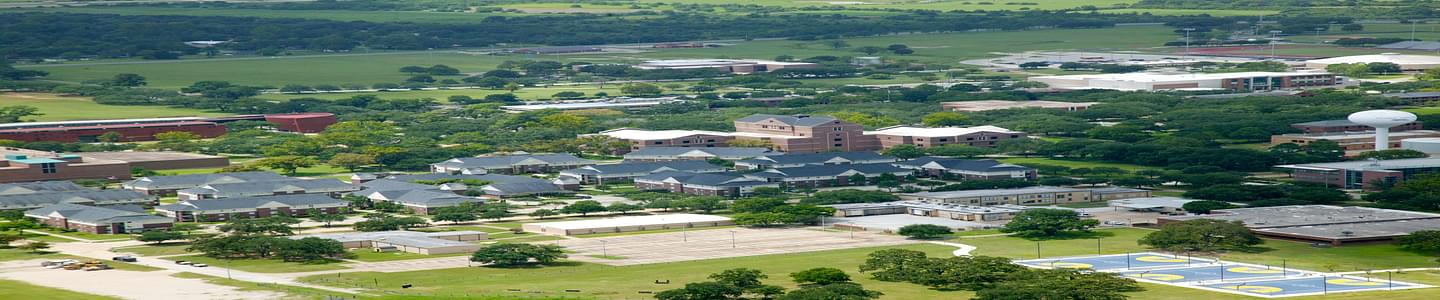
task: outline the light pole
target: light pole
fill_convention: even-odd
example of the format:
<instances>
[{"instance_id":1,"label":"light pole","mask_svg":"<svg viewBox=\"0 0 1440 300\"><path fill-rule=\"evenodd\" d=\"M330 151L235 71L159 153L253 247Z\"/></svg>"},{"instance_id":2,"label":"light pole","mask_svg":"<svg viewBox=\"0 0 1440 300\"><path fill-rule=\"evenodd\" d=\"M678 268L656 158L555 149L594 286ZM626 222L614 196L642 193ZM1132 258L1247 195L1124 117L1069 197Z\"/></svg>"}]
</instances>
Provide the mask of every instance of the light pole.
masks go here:
<instances>
[{"instance_id":1,"label":"light pole","mask_svg":"<svg viewBox=\"0 0 1440 300\"><path fill-rule=\"evenodd\" d=\"M607 244L608 246L608 240L602 240L602 256L608 256L608 249Z\"/></svg>"},{"instance_id":2,"label":"light pole","mask_svg":"<svg viewBox=\"0 0 1440 300\"><path fill-rule=\"evenodd\" d=\"M1319 35L1321 31L1322 30L1326 28L1320 27L1316 27L1315 29L1315 33L1316 43L1320 43Z\"/></svg>"},{"instance_id":3,"label":"light pole","mask_svg":"<svg viewBox=\"0 0 1440 300\"><path fill-rule=\"evenodd\" d=\"M1102 244L1102 242L1103 238L1097 238L1097 255L1103 255Z\"/></svg>"},{"instance_id":4,"label":"light pole","mask_svg":"<svg viewBox=\"0 0 1440 300\"><path fill-rule=\"evenodd\" d=\"M1041 253L1041 245L1040 241L1036 241L1036 255L1037 259L1038 259L1042 258Z\"/></svg>"},{"instance_id":5,"label":"light pole","mask_svg":"<svg viewBox=\"0 0 1440 300\"><path fill-rule=\"evenodd\" d=\"M1268 32L1271 33L1270 43L1271 49L1271 58L1273 61L1276 57L1275 51L1276 47L1276 36L1283 31L1277 30L1272 30Z\"/></svg>"},{"instance_id":6,"label":"light pole","mask_svg":"<svg viewBox=\"0 0 1440 300\"><path fill-rule=\"evenodd\" d=\"M1185 28L1181 29L1185 32L1185 39L1184 58L1187 59L1190 52L1190 45L1191 41L1190 37L1190 33L1196 29L1194 28Z\"/></svg>"},{"instance_id":7,"label":"light pole","mask_svg":"<svg viewBox=\"0 0 1440 300\"><path fill-rule=\"evenodd\" d=\"M730 232L732 237L731 241L732 246L732 250L736 248L736 240L735 236L736 232L732 230Z\"/></svg>"}]
</instances>

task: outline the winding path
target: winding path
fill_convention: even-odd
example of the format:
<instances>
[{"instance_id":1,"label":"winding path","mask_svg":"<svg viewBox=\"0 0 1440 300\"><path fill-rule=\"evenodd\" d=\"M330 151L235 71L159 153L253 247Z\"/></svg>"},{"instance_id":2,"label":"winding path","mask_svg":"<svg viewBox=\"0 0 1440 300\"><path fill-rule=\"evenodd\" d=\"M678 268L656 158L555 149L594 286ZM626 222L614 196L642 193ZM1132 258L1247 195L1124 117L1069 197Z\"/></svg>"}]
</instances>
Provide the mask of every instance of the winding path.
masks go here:
<instances>
[{"instance_id":1,"label":"winding path","mask_svg":"<svg viewBox=\"0 0 1440 300\"><path fill-rule=\"evenodd\" d=\"M937 241L929 241L928 243L947 246L957 247L958 249L953 251L952 254L958 257L967 257L971 255L970 253L977 249L977 247L965 244Z\"/></svg>"}]
</instances>

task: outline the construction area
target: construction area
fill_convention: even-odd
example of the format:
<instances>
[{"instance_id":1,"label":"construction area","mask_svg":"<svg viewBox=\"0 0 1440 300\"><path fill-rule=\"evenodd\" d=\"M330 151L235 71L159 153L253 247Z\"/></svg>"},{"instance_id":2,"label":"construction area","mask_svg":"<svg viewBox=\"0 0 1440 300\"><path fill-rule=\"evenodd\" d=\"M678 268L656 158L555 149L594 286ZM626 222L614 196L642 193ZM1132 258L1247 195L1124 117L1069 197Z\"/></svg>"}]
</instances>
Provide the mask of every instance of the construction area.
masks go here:
<instances>
[{"instance_id":1,"label":"construction area","mask_svg":"<svg viewBox=\"0 0 1440 300\"><path fill-rule=\"evenodd\" d=\"M832 250L917 243L900 236L861 231L809 229L776 229L717 228L700 230L611 237L558 240L554 242L572 252L568 258L572 260L618 266L686 261L722 258Z\"/></svg>"}]
</instances>

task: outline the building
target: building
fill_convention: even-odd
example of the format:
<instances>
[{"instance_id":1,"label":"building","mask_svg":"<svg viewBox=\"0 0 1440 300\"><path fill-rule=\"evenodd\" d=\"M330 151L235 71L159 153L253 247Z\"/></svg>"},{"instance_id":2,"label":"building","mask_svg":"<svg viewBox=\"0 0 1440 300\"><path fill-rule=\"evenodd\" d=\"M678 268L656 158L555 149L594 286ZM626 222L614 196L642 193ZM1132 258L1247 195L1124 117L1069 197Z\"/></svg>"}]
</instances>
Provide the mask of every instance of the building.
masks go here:
<instances>
[{"instance_id":1,"label":"building","mask_svg":"<svg viewBox=\"0 0 1440 300\"><path fill-rule=\"evenodd\" d=\"M426 215L431 214L433 210L446 207L452 207L466 203L483 204L484 200L480 198L462 195L449 191L439 190L432 186L422 186L423 188L392 190L363 190L353 194L364 197L373 201L388 202L399 204L410 210L413 214ZM375 181L371 183L377 183L385 181Z\"/></svg>"},{"instance_id":2,"label":"building","mask_svg":"<svg viewBox=\"0 0 1440 300\"><path fill-rule=\"evenodd\" d=\"M1238 72L1230 73L1161 74L1157 73L1133 73L1045 76L1030 77L1029 80L1047 84L1051 89L1072 90L1101 89L1106 90L1139 91L1180 90L1213 90L1217 89L1247 91L1309 88L1314 87L1328 87L1342 84L1343 80L1333 74L1320 72Z\"/></svg>"},{"instance_id":3,"label":"building","mask_svg":"<svg viewBox=\"0 0 1440 300\"><path fill-rule=\"evenodd\" d=\"M225 127L214 122L196 121L150 122L124 123L93 121L96 124L79 123L82 121L71 121L69 122L45 122L17 123L26 125L26 128L16 128L15 124L0 125L0 139L30 142L50 141L55 142L98 142L100 136L113 132L119 134L119 142L153 141L156 134L168 132L188 132L203 138L213 138L221 136L227 132ZM37 126L44 124L51 126Z\"/></svg>"},{"instance_id":4,"label":"building","mask_svg":"<svg viewBox=\"0 0 1440 300\"><path fill-rule=\"evenodd\" d=\"M112 180L129 179L131 175L131 166L123 161L88 158L73 154L66 154L7 147L0 147L0 179L0 183L58 180L87 179L97 179Z\"/></svg>"},{"instance_id":5,"label":"building","mask_svg":"<svg viewBox=\"0 0 1440 300\"><path fill-rule=\"evenodd\" d=\"M1373 127L1352 122L1347 119L1340 119L1338 120L1329 120L1298 123L1292 124L1289 126L1300 130L1306 134L1337 133L1370 132L1374 130ZM1389 128L1393 132L1405 131L1412 130L1423 130L1423 122L1417 121Z\"/></svg>"},{"instance_id":6,"label":"building","mask_svg":"<svg viewBox=\"0 0 1440 300\"><path fill-rule=\"evenodd\" d=\"M1394 93L1382 94L1381 97L1395 98L1403 101L1405 105L1418 106L1436 106L1436 104L1440 104L1440 92L1410 92L1406 93Z\"/></svg>"},{"instance_id":7,"label":"building","mask_svg":"<svg viewBox=\"0 0 1440 300\"><path fill-rule=\"evenodd\" d=\"M570 154L521 154L517 155L505 155L459 158L452 159L431 165L432 172L437 173L481 175L479 174L512 174L547 173L589 165L593 165L594 161L580 158Z\"/></svg>"},{"instance_id":8,"label":"building","mask_svg":"<svg viewBox=\"0 0 1440 300\"><path fill-rule=\"evenodd\" d=\"M174 219L152 215L145 213L143 207L133 206L126 207L122 206L101 207L63 203L58 203L26 211L24 215L50 227L94 234L116 234L137 233L154 230L166 230L173 226Z\"/></svg>"},{"instance_id":9,"label":"building","mask_svg":"<svg viewBox=\"0 0 1440 300\"><path fill-rule=\"evenodd\" d=\"M1440 67L1440 56L1403 54L1391 53L1384 53L1380 54L1348 56L1311 60L1305 62L1305 66L1309 68L1324 70L1330 65L1338 64L1371 63L1392 63L1400 66L1401 70L1406 71L1420 71L1433 68Z\"/></svg>"},{"instance_id":10,"label":"building","mask_svg":"<svg viewBox=\"0 0 1440 300\"><path fill-rule=\"evenodd\" d=\"M900 145L912 145L923 148L955 144L979 147L992 147L1003 140L1026 138L1025 133L994 126L928 128L905 126L894 126L866 132L865 135L873 135L878 139L882 148L887 149Z\"/></svg>"},{"instance_id":11,"label":"building","mask_svg":"<svg viewBox=\"0 0 1440 300\"><path fill-rule=\"evenodd\" d=\"M893 214L904 214L974 222L999 221L1011 219L1026 208L1007 206L976 206L960 204L919 201L896 201L892 202L872 203L837 204L828 206L836 209L835 217L856 217Z\"/></svg>"},{"instance_id":12,"label":"building","mask_svg":"<svg viewBox=\"0 0 1440 300\"><path fill-rule=\"evenodd\" d=\"M492 183L478 188L486 197L497 198L511 198L550 195L556 195L571 194L576 193L573 191L561 189L554 183L540 178L535 181L515 182L502 182Z\"/></svg>"},{"instance_id":13,"label":"building","mask_svg":"<svg viewBox=\"0 0 1440 300\"><path fill-rule=\"evenodd\" d=\"M650 147L692 147L696 148L725 147L734 138L725 132L694 130L660 130L656 131L621 128L603 131L597 134L619 139L630 144L629 149L619 154L638 150Z\"/></svg>"},{"instance_id":14,"label":"building","mask_svg":"<svg viewBox=\"0 0 1440 300\"><path fill-rule=\"evenodd\" d=\"M26 210L39 208L55 204L71 204L93 206L114 206L121 205L150 206L158 203L158 198L132 191L122 190L101 190L87 189L63 190L48 190L44 189L30 190L36 186L32 186L13 190L7 194L0 194L0 210Z\"/></svg>"},{"instance_id":15,"label":"building","mask_svg":"<svg viewBox=\"0 0 1440 300\"><path fill-rule=\"evenodd\" d=\"M1336 162L1332 163L1297 164L1275 166L1291 173L1291 177L1300 182L1314 183L1346 189L1372 189L1374 184L1379 183L1394 184L1422 174L1440 173L1440 158L1415 158L1408 159Z\"/></svg>"},{"instance_id":16,"label":"building","mask_svg":"<svg viewBox=\"0 0 1440 300\"><path fill-rule=\"evenodd\" d=\"M1255 234L1274 238L1327 243L1335 245L1363 242L1388 241L1417 231L1428 230L1440 230L1440 214L1350 206L1346 207L1322 205L1298 205L1214 210L1208 215L1159 217L1157 221L1161 225L1195 219L1210 219L1228 221L1240 221Z\"/></svg>"},{"instance_id":17,"label":"building","mask_svg":"<svg viewBox=\"0 0 1440 300\"><path fill-rule=\"evenodd\" d=\"M285 216L300 217L307 216L311 210L329 214L339 214L348 206L348 202L330 197L322 194L297 194L269 196L245 197L183 201L174 204L160 205L154 208L156 213L173 218L177 221L219 222L228 220L235 216L244 216L244 218L261 218L281 215Z\"/></svg>"},{"instance_id":18,"label":"building","mask_svg":"<svg viewBox=\"0 0 1440 300\"><path fill-rule=\"evenodd\" d=\"M236 172L232 173L202 174L163 176L151 176L139 178L122 184L122 188L132 190L150 195L163 196L175 195L180 190L200 187L211 184L276 181L292 180L292 178L269 172Z\"/></svg>"},{"instance_id":19,"label":"building","mask_svg":"<svg viewBox=\"0 0 1440 300\"><path fill-rule=\"evenodd\" d=\"M935 157L922 157L893 163L896 167L912 170L917 177L934 177L946 179L981 180L1013 179L1024 180L1033 180L1037 178L1038 174L1036 169L1012 164L1007 164L991 159L972 160Z\"/></svg>"},{"instance_id":20,"label":"building","mask_svg":"<svg viewBox=\"0 0 1440 300\"><path fill-rule=\"evenodd\" d=\"M749 73L770 72L785 69L797 69L820 68L819 64L804 62L784 62L760 60L709 59L686 59L682 60L662 60L646 61L633 67L644 70L684 70L711 69L726 73Z\"/></svg>"},{"instance_id":21,"label":"building","mask_svg":"<svg viewBox=\"0 0 1440 300\"><path fill-rule=\"evenodd\" d=\"M1353 156L1368 151L1373 151L1376 147L1376 140L1375 133L1372 127L1372 131L1356 132L1344 132L1301 134L1290 134L1272 135L1271 140L1271 146L1287 143L1291 143L1303 146L1322 140L1332 141L1340 145L1346 152L1346 156ZM1420 138L1433 138L1440 137L1440 131L1428 130L1408 130L1389 133L1389 149L1395 149L1400 148L1404 140Z\"/></svg>"},{"instance_id":22,"label":"building","mask_svg":"<svg viewBox=\"0 0 1440 300\"><path fill-rule=\"evenodd\" d=\"M299 194L322 194L337 198L341 194L359 190L352 185L336 179L289 179L287 180L223 183L212 183L197 187L180 190L176 192L179 200L195 200L276 195Z\"/></svg>"},{"instance_id":23,"label":"building","mask_svg":"<svg viewBox=\"0 0 1440 300\"><path fill-rule=\"evenodd\" d=\"M307 113L275 114L264 116L265 120L273 124L277 130L290 132L307 133L318 133L323 131L329 126L338 122L333 113L317 112L311 112Z\"/></svg>"},{"instance_id":24,"label":"building","mask_svg":"<svg viewBox=\"0 0 1440 300\"><path fill-rule=\"evenodd\" d=\"M784 168L773 168L751 173L743 174L747 177L768 182L779 183L780 187L788 189L829 187L834 186L852 186L876 184L879 178L885 174L890 174L903 181L912 171L897 167L887 163L878 164L809 165L805 166Z\"/></svg>"},{"instance_id":25,"label":"building","mask_svg":"<svg viewBox=\"0 0 1440 300\"><path fill-rule=\"evenodd\" d=\"M1089 189L1093 201L1107 201L1127 199L1152 197L1152 191L1148 190L1140 189L1117 187L1105 187L1103 188L1095 188Z\"/></svg>"},{"instance_id":26,"label":"building","mask_svg":"<svg viewBox=\"0 0 1440 300\"><path fill-rule=\"evenodd\" d=\"M1416 138L1412 139L1403 140L1401 147L1403 149L1413 150L1432 155L1440 154L1440 138Z\"/></svg>"},{"instance_id":27,"label":"building","mask_svg":"<svg viewBox=\"0 0 1440 300\"><path fill-rule=\"evenodd\" d=\"M992 206L1008 204L1013 205L1045 205L1099 201L1093 198L1090 190L1059 187L1038 186L1014 189L999 189L935 192L927 192L900 194L901 200L914 200L937 203L961 204L976 206Z\"/></svg>"},{"instance_id":28,"label":"building","mask_svg":"<svg viewBox=\"0 0 1440 300\"><path fill-rule=\"evenodd\" d=\"M333 240L339 242L347 249L370 248L377 252L397 251L428 255L458 253L471 253L478 250L483 246L477 242L489 239L486 232L470 231L453 231L431 232L405 231L380 231L378 232L351 232L290 236L291 239L314 238Z\"/></svg>"},{"instance_id":29,"label":"building","mask_svg":"<svg viewBox=\"0 0 1440 300\"><path fill-rule=\"evenodd\" d=\"M891 163L898 161L895 157L883 155L873 151L857 151L855 152L830 152L772 155L762 156L735 162L735 169L740 170L753 170L773 168L787 168L820 165L876 164Z\"/></svg>"},{"instance_id":30,"label":"building","mask_svg":"<svg viewBox=\"0 0 1440 300\"><path fill-rule=\"evenodd\" d=\"M639 177L634 179L635 187L641 190L663 190L673 193L680 193L699 196L711 196L734 197L747 196L753 193L755 188L760 187L780 188L780 184L733 174L723 173L707 173L675 172L663 172Z\"/></svg>"},{"instance_id":31,"label":"building","mask_svg":"<svg viewBox=\"0 0 1440 300\"><path fill-rule=\"evenodd\" d=\"M548 235L568 236L601 233L611 233L688 228L698 228L734 225L735 223L729 218L720 216L693 214L662 214L658 215L636 216L586 220L537 223L527 223L522 226L523 231Z\"/></svg>"},{"instance_id":32,"label":"building","mask_svg":"<svg viewBox=\"0 0 1440 300\"><path fill-rule=\"evenodd\" d=\"M1082 111L1093 105L1100 104L1099 102L1074 102L1038 101L983 100L981 101L945 102L941 103L942 109L946 111L967 112L972 112L1011 109L1037 108L1063 110L1066 111Z\"/></svg>"},{"instance_id":33,"label":"building","mask_svg":"<svg viewBox=\"0 0 1440 300\"><path fill-rule=\"evenodd\" d=\"M90 152L74 153L85 159L96 160L119 161L127 163L132 168L141 168L147 170L164 170L210 168L219 168L229 166L230 162L229 157L179 152L155 152L133 151L123 151L121 152Z\"/></svg>"},{"instance_id":34,"label":"building","mask_svg":"<svg viewBox=\"0 0 1440 300\"><path fill-rule=\"evenodd\" d=\"M63 191L88 190L86 188L69 181L38 181L36 182L0 183L0 195L27 194L42 192Z\"/></svg>"},{"instance_id":35,"label":"building","mask_svg":"<svg viewBox=\"0 0 1440 300\"><path fill-rule=\"evenodd\" d=\"M1119 209L1124 209L1132 211L1155 212L1161 213L1180 214L1186 213L1183 207L1186 203L1194 202L1199 200L1174 197L1145 197L1141 198L1136 198L1116 200L1112 200L1108 202L1109 206Z\"/></svg>"},{"instance_id":36,"label":"building","mask_svg":"<svg viewBox=\"0 0 1440 300\"><path fill-rule=\"evenodd\" d=\"M521 48L510 50L511 53L530 54L538 54L542 55L555 54L564 54L585 53L604 52L603 48L588 46L556 46L552 47L543 47Z\"/></svg>"},{"instance_id":37,"label":"building","mask_svg":"<svg viewBox=\"0 0 1440 300\"><path fill-rule=\"evenodd\" d=\"M728 171L725 167L711 164L705 161L686 160L684 161L652 162L633 163L629 162L619 164L595 165L560 171L559 175L578 179L581 184L603 184L629 181L637 177L658 173L679 171L695 173L718 173Z\"/></svg>"},{"instance_id":38,"label":"building","mask_svg":"<svg viewBox=\"0 0 1440 300\"><path fill-rule=\"evenodd\" d=\"M865 135L863 126L827 116L794 115L790 116L761 114L757 114L734 120L736 132L732 134L736 139L762 141L774 145L774 149L788 153L812 153L836 150L841 151L875 151L880 149L879 141L873 136Z\"/></svg>"},{"instance_id":39,"label":"building","mask_svg":"<svg viewBox=\"0 0 1440 300\"><path fill-rule=\"evenodd\" d=\"M717 159L729 161L735 161L762 156L784 154L767 148L751 147L725 147L703 148L669 147L646 147L623 155L626 162L650 162L696 160L703 161L713 159Z\"/></svg>"}]
</instances>

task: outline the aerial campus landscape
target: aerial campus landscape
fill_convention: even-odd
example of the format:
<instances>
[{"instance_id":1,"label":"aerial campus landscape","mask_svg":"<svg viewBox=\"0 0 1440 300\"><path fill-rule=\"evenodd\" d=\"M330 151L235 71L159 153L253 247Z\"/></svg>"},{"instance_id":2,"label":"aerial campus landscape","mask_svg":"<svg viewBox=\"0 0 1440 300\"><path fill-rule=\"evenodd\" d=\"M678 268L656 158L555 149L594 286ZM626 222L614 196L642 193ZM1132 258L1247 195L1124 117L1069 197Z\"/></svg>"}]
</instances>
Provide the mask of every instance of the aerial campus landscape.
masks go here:
<instances>
[{"instance_id":1,"label":"aerial campus landscape","mask_svg":"<svg viewBox=\"0 0 1440 300\"><path fill-rule=\"evenodd\" d=\"M0 299L1084 299L1440 299L1440 3L1426 0L1045 0L1011 1L907 0L856 1L572 0L0 0Z\"/></svg>"}]
</instances>

